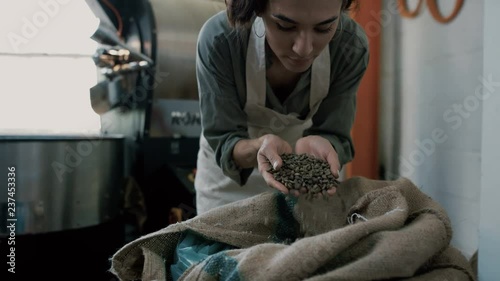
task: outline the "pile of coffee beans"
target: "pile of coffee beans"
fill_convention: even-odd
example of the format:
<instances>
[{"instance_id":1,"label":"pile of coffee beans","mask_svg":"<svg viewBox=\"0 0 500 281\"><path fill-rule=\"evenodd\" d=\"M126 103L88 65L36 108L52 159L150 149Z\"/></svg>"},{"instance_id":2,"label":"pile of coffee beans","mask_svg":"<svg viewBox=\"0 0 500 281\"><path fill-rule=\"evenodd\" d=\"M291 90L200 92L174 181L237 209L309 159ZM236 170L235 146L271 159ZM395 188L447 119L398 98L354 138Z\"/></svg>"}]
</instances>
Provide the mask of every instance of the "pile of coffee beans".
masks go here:
<instances>
[{"instance_id":1,"label":"pile of coffee beans","mask_svg":"<svg viewBox=\"0 0 500 281\"><path fill-rule=\"evenodd\" d=\"M279 156L283 159L283 164L281 168L277 170L271 168L269 172L274 175L274 179L281 183L291 191L296 190L302 194L313 195L318 194L327 196L327 191L333 187L337 187L339 183L331 173L329 164L325 161L313 157L306 154L295 154L283 154Z\"/></svg>"}]
</instances>

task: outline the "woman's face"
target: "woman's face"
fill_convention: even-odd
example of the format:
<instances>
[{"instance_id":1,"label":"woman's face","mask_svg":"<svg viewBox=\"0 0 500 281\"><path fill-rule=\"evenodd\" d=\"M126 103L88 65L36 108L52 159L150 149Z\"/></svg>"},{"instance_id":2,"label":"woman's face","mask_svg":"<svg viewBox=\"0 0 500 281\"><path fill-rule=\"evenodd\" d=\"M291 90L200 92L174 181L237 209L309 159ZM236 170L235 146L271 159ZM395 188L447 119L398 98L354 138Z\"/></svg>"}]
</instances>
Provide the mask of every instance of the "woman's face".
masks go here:
<instances>
[{"instance_id":1,"label":"woman's face","mask_svg":"<svg viewBox=\"0 0 500 281\"><path fill-rule=\"evenodd\" d=\"M266 28L266 39L270 47L275 55L286 69L293 72L300 73L306 71L311 65L315 57L317 57L330 41L334 35L341 15L342 0L269 0L266 9L262 15Z\"/></svg>"}]
</instances>

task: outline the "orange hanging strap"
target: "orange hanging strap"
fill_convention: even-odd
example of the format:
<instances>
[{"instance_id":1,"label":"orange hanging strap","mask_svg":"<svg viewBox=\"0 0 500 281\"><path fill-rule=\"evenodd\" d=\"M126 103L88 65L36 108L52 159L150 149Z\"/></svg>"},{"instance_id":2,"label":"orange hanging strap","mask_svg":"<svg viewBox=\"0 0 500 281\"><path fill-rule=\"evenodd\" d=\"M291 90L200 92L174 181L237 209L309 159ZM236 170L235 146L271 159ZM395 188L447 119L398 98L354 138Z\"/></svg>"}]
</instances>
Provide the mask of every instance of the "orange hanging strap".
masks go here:
<instances>
[{"instance_id":1,"label":"orange hanging strap","mask_svg":"<svg viewBox=\"0 0 500 281\"><path fill-rule=\"evenodd\" d=\"M401 15L401 16L409 18L415 18L420 12L421 7L423 2L423 0L419 0L417 7L414 11L409 11L406 0L398 0L398 8Z\"/></svg>"},{"instance_id":2,"label":"orange hanging strap","mask_svg":"<svg viewBox=\"0 0 500 281\"><path fill-rule=\"evenodd\" d=\"M441 13L440 11L436 0L427 0L427 4L429 8L431 14L433 18L437 21L441 23L447 23L453 20L458 14L463 6L464 0L457 0L457 1L454 8L452 12L448 17L444 17Z\"/></svg>"}]
</instances>

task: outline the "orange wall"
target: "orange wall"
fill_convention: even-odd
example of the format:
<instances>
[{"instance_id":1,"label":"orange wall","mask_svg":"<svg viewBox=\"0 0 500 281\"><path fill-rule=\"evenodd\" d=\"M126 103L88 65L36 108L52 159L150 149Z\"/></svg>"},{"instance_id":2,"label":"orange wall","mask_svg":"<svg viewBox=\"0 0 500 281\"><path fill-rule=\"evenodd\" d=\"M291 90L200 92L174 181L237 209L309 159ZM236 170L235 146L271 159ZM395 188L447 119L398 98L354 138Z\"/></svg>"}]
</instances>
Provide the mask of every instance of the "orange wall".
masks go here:
<instances>
[{"instance_id":1,"label":"orange wall","mask_svg":"<svg viewBox=\"0 0 500 281\"><path fill-rule=\"evenodd\" d=\"M352 131L352 135L355 147L355 156L353 161L346 166L346 177L361 176L376 179L378 178L378 131L379 75L380 53L380 40L382 29L380 22L381 0L372 0L368 1L359 1L360 5L359 9L353 14L354 18L365 30L369 40L370 50L370 59L368 68L362 81L357 95L357 111L355 123Z\"/></svg>"}]
</instances>

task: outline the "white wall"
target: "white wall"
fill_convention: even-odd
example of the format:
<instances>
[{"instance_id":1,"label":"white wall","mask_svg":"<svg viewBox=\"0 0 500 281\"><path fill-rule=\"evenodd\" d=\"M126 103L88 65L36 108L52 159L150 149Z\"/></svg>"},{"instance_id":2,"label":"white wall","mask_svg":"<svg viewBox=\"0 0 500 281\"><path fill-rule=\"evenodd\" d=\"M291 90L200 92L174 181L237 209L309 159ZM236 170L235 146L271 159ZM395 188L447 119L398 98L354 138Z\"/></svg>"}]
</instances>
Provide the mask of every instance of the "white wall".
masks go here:
<instances>
[{"instance_id":1,"label":"white wall","mask_svg":"<svg viewBox=\"0 0 500 281\"><path fill-rule=\"evenodd\" d=\"M383 143L385 137L398 136L399 149L394 166L400 168L394 173L410 178L426 193L441 204L446 209L451 220L454 233L452 244L462 251L468 258L474 253L478 246L481 151L482 104L475 94L476 89L482 85L483 61L483 1L465 1L462 11L456 19L448 24L440 24L432 18L425 3L421 15L414 19L399 18L401 25L398 29L399 61L397 72L400 85L396 84L400 116L399 124L395 127L393 135L380 137ZM452 10L455 1L439 1L442 13L446 15ZM387 56L382 60L387 63Z\"/></svg>"},{"instance_id":2,"label":"white wall","mask_svg":"<svg viewBox=\"0 0 500 281\"><path fill-rule=\"evenodd\" d=\"M484 11L484 76L490 77L493 82L491 89L485 85L483 89L484 98L483 103L482 138L481 193L479 247L478 268L480 281L498 280L500 273L500 219L498 215L498 209L500 197L500 182L498 179L499 171L500 147L500 70L500 32L499 34L500 20L498 14L500 10L500 1L496 0L485 0Z\"/></svg>"}]
</instances>

